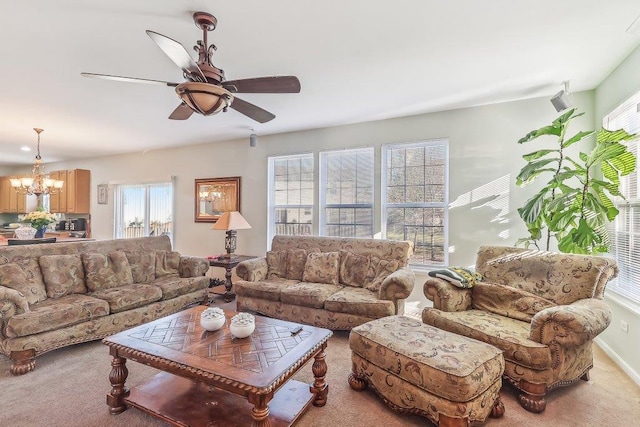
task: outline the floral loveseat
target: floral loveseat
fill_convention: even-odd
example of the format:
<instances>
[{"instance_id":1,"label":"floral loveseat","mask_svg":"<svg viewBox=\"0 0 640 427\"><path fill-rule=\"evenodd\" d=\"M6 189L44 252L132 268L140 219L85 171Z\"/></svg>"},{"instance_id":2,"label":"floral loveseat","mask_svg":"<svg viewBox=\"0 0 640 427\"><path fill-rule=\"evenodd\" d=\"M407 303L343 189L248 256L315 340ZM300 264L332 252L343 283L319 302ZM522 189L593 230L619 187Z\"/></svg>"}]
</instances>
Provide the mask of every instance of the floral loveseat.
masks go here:
<instances>
[{"instance_id":1,"label":"floral loveseat","mask_svg":"<svg viewBox=\"0 0 640 427\"><path fill-rule=\"evenodd\" d=\"M296 236L274 236L270 250L264 257L241 262L235 270L241 280L234 282L238 311L248 310L284 320L298 322L336 330L347 330L371 320L404 312L404 299L410 295L414 285L415 276L407 264L414 247L411 242L373 239Z\"/></svg>"},{"instance_id":2,"label":"floral loveseat","mask_svg":"<svg viewBox=\"0 0 640 427\"><path fill-rule=\"evenodd\" d=\"M209 267L207 259L183 256L171 250L171 244L167 235L141 238L4 247L0 247L0 352L12 359L11 373L23 374L35 368L35 356L64 346L98 339L181 310L187 306L204 300L209 280L205 275Z\"/></svg>"},{"instance_id":3,"label":"floral loveseat","mask_svg":"<svg viewBox=\"0 0 640 427\"><path fill-rule=\"evenodd\" d=\"M563 254L509 247L485 246L479 249L476 262L476 270L483 278L471 288L460 288L440 278L428 278L424 285L424 293L434 304L434 308L424 308L422 316L423 322L441 329L491 344L503 351L505 362L504 377L520 390L519 401L524 408L532 412L543 412L546 406L545 395L551 389L569 384L580 379L588 380L588 372L593 367L592 340L607 328L611 320L610 310L602 299L607 282L618 274L615 260L603 257Z\"/></svg>"}]
</instances>

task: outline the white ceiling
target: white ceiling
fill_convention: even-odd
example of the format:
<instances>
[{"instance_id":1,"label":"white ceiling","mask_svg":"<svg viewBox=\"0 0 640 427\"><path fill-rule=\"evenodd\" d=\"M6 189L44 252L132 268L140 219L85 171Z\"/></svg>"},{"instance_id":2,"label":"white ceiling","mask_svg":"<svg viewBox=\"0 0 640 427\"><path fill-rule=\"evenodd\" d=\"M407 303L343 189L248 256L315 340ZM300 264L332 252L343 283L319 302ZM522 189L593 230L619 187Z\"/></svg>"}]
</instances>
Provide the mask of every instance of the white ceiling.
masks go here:
<instances>
[{"instance_id":1,"label":"white ceiling","mask_svg":"<svg viewBox=\"0 0 640 427\"><path fill-rule=\"evenodd\" d=\"M0 165L31 163L35 154L20 152L20 145L36 146L34 127L45 128L40 147L45 162L249 137L251 127L260 135L324 127L549 95L559 91L564 80L570 80L572 92L593 89L639 44L640 36L625 31L640 13L638 0L455 0L325 0L321 1L299 0L180 0L51 0L3 1L0 16L0 81L4 82L0 103ZM173 88L81 78L81 71L181 82L182 73L144 33L148 28L181 42L189 52L202 34L192 21L193 12L202 10L217 16L218 26L208 39L218 47L212 63L225 70L227 80L274 75L297 75L303 88L299 94L245 94L240 97L276 114L276 120L261 125L233 110L210 117L195 115L183 122L166 119L179 102Z\"/></svg>"}]
</instances>

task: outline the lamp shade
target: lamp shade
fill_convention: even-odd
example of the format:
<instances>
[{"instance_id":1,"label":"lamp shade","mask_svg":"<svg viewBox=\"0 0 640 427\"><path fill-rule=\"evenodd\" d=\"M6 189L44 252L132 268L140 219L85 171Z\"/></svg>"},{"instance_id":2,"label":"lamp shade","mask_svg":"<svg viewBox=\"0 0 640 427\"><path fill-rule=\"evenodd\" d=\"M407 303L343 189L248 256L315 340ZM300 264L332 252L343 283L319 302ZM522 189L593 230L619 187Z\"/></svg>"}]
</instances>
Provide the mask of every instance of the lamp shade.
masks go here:
<instances>
[{"instance_id":1,"label":"lamp shade","mask_svg":"<svg viewBox=\"0 0 640 427\"><path fill-rule=\"evenodd\" d=\"M215 230L229 230L248 229L252 228L250 225L242 216L238 211L228 211L223 214L211 228Z\"/></svg>"}]
</instances>

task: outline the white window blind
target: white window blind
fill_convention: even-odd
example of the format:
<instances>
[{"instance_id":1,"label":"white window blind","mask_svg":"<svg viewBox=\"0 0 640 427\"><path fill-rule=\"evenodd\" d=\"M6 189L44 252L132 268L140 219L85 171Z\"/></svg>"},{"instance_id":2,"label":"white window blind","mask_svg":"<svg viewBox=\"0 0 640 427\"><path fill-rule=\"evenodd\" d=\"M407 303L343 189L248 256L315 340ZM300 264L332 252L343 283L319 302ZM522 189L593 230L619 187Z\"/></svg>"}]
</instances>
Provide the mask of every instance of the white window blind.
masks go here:
<instances>
[{"instance_id":1,"label":"white window blind","mask_svg":"<svg viewBox=\"0 0 640 427\"><path fill-rule=\"evenodd\" d=\"M616 259L620 271L617 279L610 284L607 289L636 302L640 303L640 197L638 185L638 178L640 174L636 163L636 171L631 174L621 178L621 192L625 199L619 198L614 201L620 213L613 223L609 224L609 230L611 242L611 255ZM603 119L603 127L609 130L623 129L630 133L635 134L640 133L640 92L638 92ZM638 151L639 137L627 142L629 149L638 159Z\"/></svg>"},{"instance_id":2,"label":"white window blind","mask_svg":"<svg viewBox=\"0 0 640 427\"><path fill-rule=\"evenodd\" d=\"M373 237L374 203L374 147L367 148L322 152L320 158L320 235L342 237L358 237L369 238Z\"/></svg>"},{"instance_id":3,"label":"white window blind","mask_svg":"<svg viewBox=\"0 0 640 427\"><path fill-rule=\"evenodd\" d=\"M447 254L448 191L447 187L448 173L448 142L445 138L439 140L400 144L383 145L382 198L383 230L386 238L413 241L415 246L414 254L410 260L412 266L438 266L447 264Z\"/></svg>"},{"instance_id":4,"label":"white window blind","mask_svg":"<svg viewBox=\"0 0 640 427\"><path fill-rule=\"evenodd\" d=\"M271 242L273 235L313 235L314 179L314 159L313 154L309 154L269 157L268 217L269 231L268 241Z\"/></svg>"},{"instance_id":5,"label":"white window blind","mask_svg":"<svg viewBox=\"0 0 640 427\"><path fill-rule=\"evenodd\" d=\"M115 207L116 217L114 234L116 238L129 238L153 235L167 235L172 239L174 218L173 205L173 182L160 182L158 183L136 184L121 184L116 186L115 192Z\"/></svg>"}]
</instances>

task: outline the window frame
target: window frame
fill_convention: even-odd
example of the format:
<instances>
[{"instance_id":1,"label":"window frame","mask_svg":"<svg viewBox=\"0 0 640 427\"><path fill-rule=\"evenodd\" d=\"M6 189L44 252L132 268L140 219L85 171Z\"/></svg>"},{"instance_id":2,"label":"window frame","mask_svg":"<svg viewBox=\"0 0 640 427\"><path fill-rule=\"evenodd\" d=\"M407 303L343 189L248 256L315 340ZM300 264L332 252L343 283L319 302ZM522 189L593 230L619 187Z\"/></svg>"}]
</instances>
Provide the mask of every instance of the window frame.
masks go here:
<instances>
[{"instance_id":1,"label":"window frame","mask_svg":"<svg viewBox=\"0 0 640 427\"><path fill-rule=\"evenodd\" d=\"M327 234L327 229L328 225L344 225L342 224L327 224L327 220L326 209L352 209L369 208L371 211L370 233L368 237L359 236L363 238L373 238L375 231L376 188L375 187L375 147L371 146L356 148L347 148L335 150L320 151L319 156L319 195L318 211L319 219L319 236L342 237L359 237L357 236L336 236ZM370 186L371 190L371 199L370 203L337 203L327 204L326 201L328 189L325 180L328 175L328 158L332 155L352 154L367 153L371 155L371 165L372 169ZM358 226L354 215L354 223L348 225ZM356 169L354 172L357 177L358 169L356 164Z\"/></svg>"},{"instance_id":2,"label":"window frame","mask_svg":"<svg viewBox=\"0 0 640 427\"><path fill-rule=\"evenodd\" d=\"M449 263L449 190L449 142L448 138L438 138L434 139L407 142L383 144L381 148L382 152L381 159L380 182L380 199L381 233L383 238L387 238L388 208L442 208L444 217L443 220L443 261L440 263L421 263L409 262L409 266L414 270L426 272L434 268L445 266ZM443 146L444 180L444 200L440 202L400 203L388 203L387 198L388 182L387 178L388 170L388 158L392 149L396 148L431 147Z\"/></svg>"}]
</instances>

